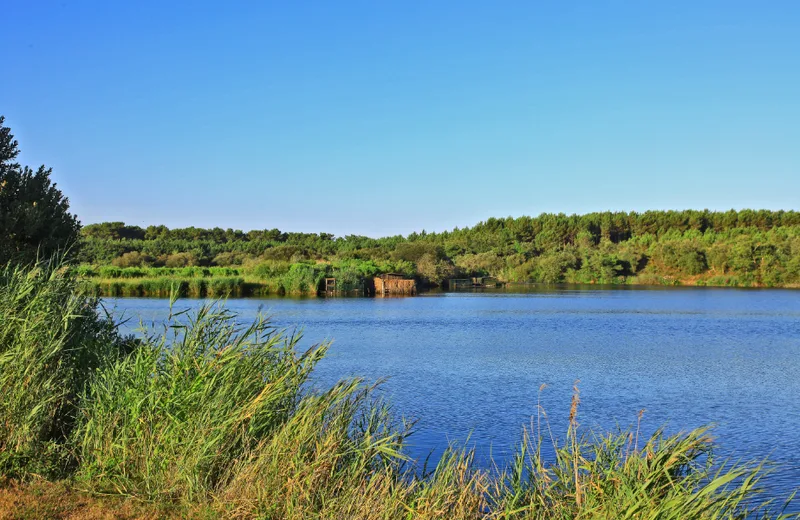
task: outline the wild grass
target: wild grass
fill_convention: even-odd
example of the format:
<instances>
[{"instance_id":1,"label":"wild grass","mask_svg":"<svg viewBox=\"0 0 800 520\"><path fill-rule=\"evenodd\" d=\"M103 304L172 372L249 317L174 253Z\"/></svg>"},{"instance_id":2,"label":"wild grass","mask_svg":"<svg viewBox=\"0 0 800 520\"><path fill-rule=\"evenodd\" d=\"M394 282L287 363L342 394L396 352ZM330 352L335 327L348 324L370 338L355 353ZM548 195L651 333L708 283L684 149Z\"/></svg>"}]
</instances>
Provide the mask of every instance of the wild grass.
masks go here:
<instances>
[{"instance_id":1,"label":"wild grass","mask_svg":"<svg viewBox=\"0 0 800 520\"><path fill-rule=\"evenodd\" d=\"M546 440L540 427L536 434L526 429L512 463L493 484L490 494L493 498L493 513L500 518L545 519L600 518L617 519L634 518L695 519L796 518L799 516L775 513L790 503L779 504L759 499L763 492L762 479L767 473L763 463L715 463L712 455L714 443L707 427L668 436L660 428L639 447L639 430L605 435L579 434L577 414L579 400L576 387L570 414L570 424L562 445L551 436ZM554 461L548 461L541 455L544 444L551 444L555 452Z\"/></svg>"},{"instance_id":2,"label":"wild grass","mask_svg":"<svg viewBox=\"0 0 800 520\"><path fill-rule=\"evenodd\" d=\"M0 476L57 475L74 461L65 446L76 422L79 397L88 387L97 371L113 363L120 354L131 348L131 341L119 337L112 320L99 309L97 298L84 296L78 289L78 281L65 274L65 269L55 261L38 263L33 269L8 266L0 271Z\"/></svg>"},{"instance_id":3,"label":"wild grass","mask_svg":"<svg viewBox=\"0 0 800 520\"><path fill-rule=\"evenodd\" d=\"M259 441L271 435L293 412L300 389L314 364L324 354L325 344L300 354L296 352L297 337L280 335L263 319L239 328L229 311L206 305L186 322L178 321L182 314L174 315L168 329L157 335L147 335L140 347L128 357L103 371L89 390L81 410L83 420L76 433L76 445L82 462L78 477L105 492L112 491L153 500L194 500L206 498L228 478L236 461L246 456Z\"/></svg>"},{"instance_id":4,"label":"wild grass","mask_svg":"<svg viewBox=\"0 0 800 520\"><path fill-rule=\"evenodd\" d=\"M78 265L70 271L83 280L87 291L92 294L109 297L167 297L175 290L183 297L204 298L279 295L316 295L320 289L324 278L330 276L337 278L337 287L346 292L364 290L363 278L378 268L371 262L345 261L333 264L304 261L292 263L287 261L263 260L251 262L241 268L219 267L129 267Z\"/></svg>"},{"instance_id":5,"label":"wild grass","mask_svg":"<svg viewBox=\"0 0 800 520\"><path fill-rule=\"evenodd\" d=\"M180 278L203 278L219 276L226 277L234 277L241 274L241 269L226 267L199 267L195 266L183 267L121 267L105 265L95 266L83 264L72 268L75 274L83 278L124 279L149 278L175 277Z\"/></svg>"},{"instance_id":6,"label":"wild grass","mask_svg":"<svg viewBox=\"0 0 800 520\"><path fill-rule=\"evenodd\" d=\"M237 297L259 295L269 293L260 285L247 282L240 277L181 278L177 277L164 277L160 278L108 279L93 279L83 280L83 287L87 293L105 297L152 297L169 298L171 294L176 293L181 297L198 298L214 298Z\"/></svg>"},{"instance_id":7,"label":"wild grass","mask_svg":"<svg viewBox=\"0 0 800 520\"><path fill-rule=\"evenodd\" d=\"M9 269L3 272L0 307L3 313L0 359L0 476L68 478L74 486L97 495L113 495L225 517L279 519L439 519L698 518L702 519L789 518L761 500L764 465L717 463L710 455L714 444L706 428L669 436L660 431L640 443L637 431L595 436L578 428L579 398L576 388L565 436L553 436L545 413L539 408L536 427L523 431L521 442L509 466L485 470L475 464L473 451L452 445L429 472L407 459L404 445L413 428L376 397L374 387L354 378L325 389L314 389L312 370L325 355L329 344L302 346L300 335L275 329L264 316L248 324L218 304L206 304L194 313L173 312L164 328L144 330L136 344L122 342L107 318L97 316L97 301L80 295L75 281L58 269L40 266L31 270Z\"/></svg>"}]
</instances>

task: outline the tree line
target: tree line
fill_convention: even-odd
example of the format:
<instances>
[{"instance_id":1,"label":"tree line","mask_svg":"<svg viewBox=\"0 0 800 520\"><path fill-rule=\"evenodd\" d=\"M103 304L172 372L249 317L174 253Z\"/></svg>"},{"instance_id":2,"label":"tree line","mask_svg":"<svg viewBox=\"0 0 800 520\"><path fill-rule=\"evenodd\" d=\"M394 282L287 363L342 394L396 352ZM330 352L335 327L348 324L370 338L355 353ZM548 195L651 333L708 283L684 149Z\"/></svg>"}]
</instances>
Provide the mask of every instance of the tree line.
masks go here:
<instances>
[{"instance_id":1,"label":"tree line","mask_svg":"<svg viewBox=\"0 0 800 520\"><path fill-rule=\"evenodd\" d=\"M436 233L422 232L409 235L375 238L353 235L337 237L329 233L289 233L277 229L249 230L186 228L171 229L165 226L138 227L112 221L83 227L78 258L82 263L126 267L163 266L251 266L266 262L290 263L355 261L402 265L409 274L436 285L452 277L493 276L507 282L578 283L668 283L689 282L698 284L783 286L800 283L800 213L793 211L747 210L721 212L705 210L588 213L583 215L543 214L537 217L491 218L472 227Z\"/></svg>"},{"instance_id":2,"label":"tree line","mask_svg":"<svg viewBox=\"0 0 800 520\"><path fill-rule=\"evenodd\" d=\"M703 210L589 213L583 215L543 214L536 217L492 218L471 227L436 233L424 232L378 238L353 235L338 237L329 233L300 233L269 229L247 231L217 228L207 229L193 227L172 229L162 225L144 228L113 221L82 226L69 210L69 201L50 179L51 169L41 166L35 170L18 162L19 146L0 115L0 263L28 263L57 253L83 265L131 268L237 267L239 274L293 281L335 273L355 277L393 271L416 277L424 283L439 285L454 277L492 276L506 282L573 283L687 283L703 285L800 286L800 213L795 211L745 210L715 211ZM304 278L296 273L314 272Z\"/></svg>"}]
</instances>

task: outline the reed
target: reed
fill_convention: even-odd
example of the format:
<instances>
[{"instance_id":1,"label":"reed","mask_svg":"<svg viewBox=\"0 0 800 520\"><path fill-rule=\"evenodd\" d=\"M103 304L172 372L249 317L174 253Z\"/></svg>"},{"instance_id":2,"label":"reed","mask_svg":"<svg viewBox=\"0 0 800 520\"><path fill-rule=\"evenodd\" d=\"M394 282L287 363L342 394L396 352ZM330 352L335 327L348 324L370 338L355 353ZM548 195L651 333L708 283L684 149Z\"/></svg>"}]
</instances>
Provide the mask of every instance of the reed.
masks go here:
<instances>
[{"instance_id":1,"label":"reed","mask_svg":"<svg viewBox=\"0 0 800 520\"><path fill-rule=\"evenodd\" d=\"M713 463L712 453L714 444L707 427L667 436L661 428L639 447L639 430L597 436L593 434L578 436L576 418L579 401L577 387L570 412L570 424L565 443L560 446L552 436L546 441L541 429L542 420L537 420L537 432L524 431L522 441L511 465L496 479L490 492L492 514L499 518L520 519L626 518L653 518L694 519L799 518L800 515L784 515L776 513L791 502L791 496L784 505L758 499L763 491L762 479L768 473L763 463ZM552 443L556 459L549 463L541 456L544 442Z\"/></svg>"},{"instance_id":2,"label":"reed","mask_svg":"<svg viewBox=\"0 0 800 520\"><path fill-rule=\"evenodd\" d=\"M56 261L47 261L30 268L6 266L0 273L0 476L59 475L75 462L68 449L67 442L75 425L80 395L86 390L97 372L116 360L118 356L131 348L132 340L119 337L111 319L103 313L96 298L86 295L79 290L79 283Z\"/></svg>"},{"instance_id":3,"label":"reed","mask_svg":"<svg viewBox=\"0 0 800 520\"><path fill-rule=\"evenodd\" d=\"M111 297L153 297L168 298L174 291L181 297L201 298L210 297L217 298L251 296L258 292L262 294L269 294L269 289L262 291L260 283L246 283L243 277L219 277L197 278L162 277L161 278L105 279L84 279L82 285L85 291L98 296Z\"/></svg>"}]
</instances>

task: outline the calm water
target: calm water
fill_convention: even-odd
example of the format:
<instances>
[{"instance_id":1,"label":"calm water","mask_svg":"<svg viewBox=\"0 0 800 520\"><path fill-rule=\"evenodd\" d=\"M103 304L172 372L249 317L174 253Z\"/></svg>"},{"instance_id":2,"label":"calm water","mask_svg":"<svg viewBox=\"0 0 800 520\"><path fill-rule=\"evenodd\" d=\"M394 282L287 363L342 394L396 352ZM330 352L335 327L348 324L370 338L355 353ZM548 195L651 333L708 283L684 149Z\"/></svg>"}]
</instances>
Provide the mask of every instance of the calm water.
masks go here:
<instances>
[{"instance_id":1,"label":"calm water","mask_svg":"<svg viewBox=\"0 0 800 520\"><path fill-rule=\"evenodd\" d=\"M783 496L800 487L800 290L648 289L586 290L564 288L518 293L455 293L429 294L411 298L269 299L237 299L226 304L247 320L261 309L274 315L274 322L284 327L304 326L307 344L333 338L335 344L315 375L318 384L327 384L346 376L362 376L371 380L389 376L383 390L400 413L419 420L410 450L416 458L439 453L448 442L468 440L478 450L479 462L504 461L535 413L540 385L548 385L540 396L555 435L563 438L573 385L578 378L582 401L578 419L583 427L611 430L635 425L637 412L646 409L641 427L646 434L665 424L669 432L715 423L721 456L750 459L768 457L780 464L768 482L772 492ZM167 301L148 299L112 299L107 302L133 321L160 322L166 317ZM183 306L197 306L200 302L185 299Z\"/></svg>"}]
</instances>

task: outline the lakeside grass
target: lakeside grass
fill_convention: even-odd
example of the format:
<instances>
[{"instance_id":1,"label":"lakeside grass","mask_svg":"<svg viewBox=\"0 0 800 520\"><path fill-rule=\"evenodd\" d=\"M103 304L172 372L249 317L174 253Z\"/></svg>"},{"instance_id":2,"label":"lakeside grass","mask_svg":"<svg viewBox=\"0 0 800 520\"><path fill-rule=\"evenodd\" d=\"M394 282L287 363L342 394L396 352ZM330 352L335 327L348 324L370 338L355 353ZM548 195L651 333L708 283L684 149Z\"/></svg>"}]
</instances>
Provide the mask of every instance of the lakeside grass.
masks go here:
<instances>
[{"instance_id":1,"label":"lakeside grass","mask_svg":"<svg viewBox=\"0 0 800 520\"><path fill-rule=\"evenodd\" d=\"M94 266L82 265L72 268L71 272L83 282L84 289L90 294L103 297L155 297L166 298L174 293L180 297L201 298L215 298L284 295L316 295L325 276L329 274L331 268L326 264L319 266L303 263L290 264L286 263L273 264L269 263L248 268L208 267L186 267L180 268L158 267L136 267L122 268L111 266ZM336 273L347 278L354 278L353 273Z\"/></svg>"},{"instance_id":2,"label":"lakeside grass","mask_svg":"<svg viewBox=\"0 0 800 520\"><path fill-rule=\"evenodd\" d=\"M153 267L147 268L129 268L80 266L74 271L80 278L86 291L90 294L101 297L148 297L167 298L175 292L179 297L198 298L209 298L316 295L319 287L319 277L312 277L308 280L280 275L269 277L241 268L194 267L180 268ZM612 281L612 285L715 287L734 287L745 288L762 287L749 278L732 275L700 275L682 278L666 276L642 274ZM566 283L587 283L568 279ZM800 286L789 284L784 288L796 288ZM510 283L510 288L516 284Z\"/></svg>"},{"instance_id":3,"label":"lakeside grass","mask_svg":"<svg viewBox=\"0 0 800 520\"><path fill-rule=\"evenodd\" d=\"M0 273L0 405L0 473L7 493L22 496L46 479L63 489L90 497L120 497L118 504L146 504L141 511L130 505L131 518L158 510L170 515L215 518L307 519L314 518L410 519L725 518L785 518L760 500L765 467L757 463L712 465L708 456L715 446L707 428L668 436L660 432L640 441L638 431L595 435L578 429L579 397L577 387L571 404L569 427L563 436L552 435L541 409L536 430L523 430L516 454L508 465L490 472L474 465L474 451L453 445L429 471L409 460L403 446L414 428L374 396L374 386L353 378L316 391L308 383L316 365L326 354L329 344L303 346L301 337L277 329L263 316L248 324L218 304L208 304L193 312L176 310L173 292L169 322L162 328L144 330L141 339L119 337L109 317L98 313L97 300L80 292L80 282L56 265L40 264L32 269L7 268ZM554 450L552 461L542 456L544 445Z\"/></svg>"}]
</instances>

